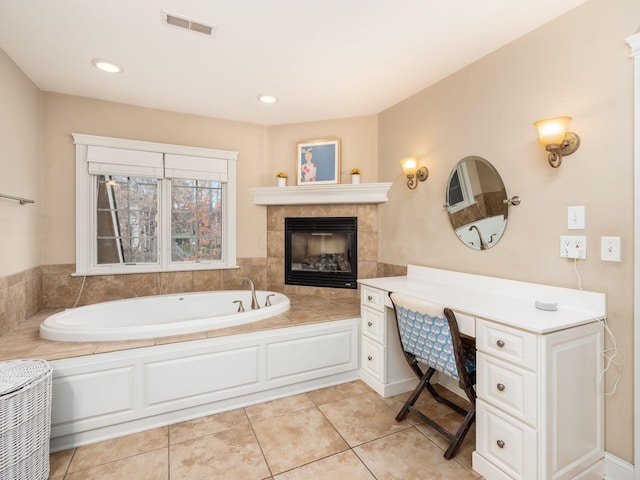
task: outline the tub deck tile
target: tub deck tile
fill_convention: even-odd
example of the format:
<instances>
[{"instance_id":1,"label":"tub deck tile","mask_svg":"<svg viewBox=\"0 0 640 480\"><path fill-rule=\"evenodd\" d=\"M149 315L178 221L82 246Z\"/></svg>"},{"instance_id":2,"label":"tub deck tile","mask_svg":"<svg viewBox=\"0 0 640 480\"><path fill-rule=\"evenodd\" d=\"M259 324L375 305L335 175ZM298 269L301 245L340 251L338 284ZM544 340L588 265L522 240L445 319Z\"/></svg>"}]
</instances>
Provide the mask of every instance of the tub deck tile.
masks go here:
<instances>
[{"instance_id":1,"label":"tub deck tile","mask_svg":"<svg viewBox=\"0 0 640 480\"><path fill-rule=\"evenodd\" d=\"M359 317L359 298L329 298L317 295L308 295L288 294L291 302L291 310L270 318L242 325L184 335L135 340L108 342L60 342L41 339L39 335L39 325L45 318L60 311L60 309L41 310L10 331L0 336L0 361L23 358L39 358L50 361L55 360L166 344L275 329L328 321L332 321Z\"/></svg>"}]
</instances>

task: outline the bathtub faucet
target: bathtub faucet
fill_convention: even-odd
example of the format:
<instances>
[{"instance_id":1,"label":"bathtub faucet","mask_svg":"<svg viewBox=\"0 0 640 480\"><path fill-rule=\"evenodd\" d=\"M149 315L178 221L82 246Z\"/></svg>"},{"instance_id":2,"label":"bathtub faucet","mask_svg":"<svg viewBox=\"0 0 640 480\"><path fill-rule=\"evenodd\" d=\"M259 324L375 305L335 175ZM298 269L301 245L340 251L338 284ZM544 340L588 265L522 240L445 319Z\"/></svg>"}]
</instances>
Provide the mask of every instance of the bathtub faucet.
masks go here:
<instances>
[{"instance_id":1,"label":"bathtub faucet","mask_svg":"<svg viewBox=\"0 0 640 480\"><path fill-rule=\"evenodd\" d=\"M251 309L253 310L260 309L260 307L257 300L255 292L255 287L253 282L249 277L245 277L241 282L241 286L248 282L250 286L251 290L252 299L251 304Z\"/></svg>"}]
</instances>

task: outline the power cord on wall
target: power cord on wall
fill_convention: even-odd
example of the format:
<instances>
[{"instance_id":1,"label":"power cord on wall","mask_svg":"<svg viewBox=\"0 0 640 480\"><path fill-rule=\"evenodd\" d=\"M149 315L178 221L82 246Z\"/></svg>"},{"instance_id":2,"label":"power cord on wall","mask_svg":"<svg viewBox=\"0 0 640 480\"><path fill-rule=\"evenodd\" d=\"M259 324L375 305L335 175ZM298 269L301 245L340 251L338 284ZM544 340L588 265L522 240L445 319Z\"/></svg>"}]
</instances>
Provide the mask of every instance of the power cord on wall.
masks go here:
<instances>
[{"instance_id":1,"label":"power cord on wall","mask_svg":"<svg viewBox=\"0 0 640 480\"><path fill-rule=\"evenodd\" d=\"M81 296L82 295L86 280L86 275L84 275L82 281L78 294L77 298L74 304L71 308L76 308L79 303Z\"/></svg>"},{"instance_id":2,"label":"power cord on wall","mask_svg":"<svg viewBox=\"0 0 640 480\"><path fill-rule=\"evenodd\" d=\"M616 390L621 378L620 370L621 364L613 359L618 355L617 338L609 326L606 318L603 319L599 320L603 325L605 331L612 345L610 348L603 350L603 356L605 359L605 367L602 371L598 380L598 388L605 383L604 382L606 373L613 365L616 371L616 377L611 391L607 392L605 388L604 395L609 396L615 394ZM579 290L582 294L582 281L577 266L577 258L574 258L574 270L577 277Z\"/></svg>"}]
</instances>

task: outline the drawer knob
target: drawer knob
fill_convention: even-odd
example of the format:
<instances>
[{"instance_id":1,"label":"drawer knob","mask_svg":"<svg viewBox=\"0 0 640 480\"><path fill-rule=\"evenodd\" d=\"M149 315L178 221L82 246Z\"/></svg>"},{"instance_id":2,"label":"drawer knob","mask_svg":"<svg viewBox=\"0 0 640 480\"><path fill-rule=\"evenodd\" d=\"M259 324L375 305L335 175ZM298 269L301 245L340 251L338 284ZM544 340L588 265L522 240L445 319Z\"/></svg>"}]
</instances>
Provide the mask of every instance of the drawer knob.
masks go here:
<instances>
[{"instance_id":1,"label":"drawer knob","mask_svg":"<svg viewBox=\"0 0 640 480\"><path fill-rule=\"evenodd\" d=\"M503 348L505 346L505 342L502 340L497 340L497 342L496 343L499 348Z\"/></svg>"},{"instance_id":2,"label":"drawer knob","mask_svg":"<svg viewBox=\"0 0 640 480\"><path fill-rule=\"evenodd\" d=\"M369 356L367 357L369 361L372 361L372 356Z\"/></svg>"},{"instance_id":3,"label":"drawer knob","mask_svg":"<svg viewBox=\"0 0 640 480\"><path fill-rule=\"evenodd\" d=\"M372 301L373 297L370 295L368 295L367 298L368 301Z\"/></svg>"},{"instance_id":4,"label":"drawer knob","mask_svg":"<svg viewBox=\"0 0 640 480\"><path fill-rule=\"evenodd\" d=\"M373 323L369 321L368 323L367 321L367 323L370 328L373 324Z\"/></svg>"},{"instance_id":5,"label":"drawer knob","mask_svg":"<svg viewBox=\"0 0 640 480\"><path fill-rule=\"evenodd\" d=\"M501 392L505 390L505 385L500 383L497 384L497 389Z\"/></svg>"},{"instance_id":6,"label":"drawer knob","mask_svg":"<svg viewBox=\"0 0 640 480\"><path fill-rule=\"evenodd\" d=\"M503 447L504 449L505 443L503 440L497 440L497 442L496 442L498 447L502 449Z\"/></svg>"}]
</instances>

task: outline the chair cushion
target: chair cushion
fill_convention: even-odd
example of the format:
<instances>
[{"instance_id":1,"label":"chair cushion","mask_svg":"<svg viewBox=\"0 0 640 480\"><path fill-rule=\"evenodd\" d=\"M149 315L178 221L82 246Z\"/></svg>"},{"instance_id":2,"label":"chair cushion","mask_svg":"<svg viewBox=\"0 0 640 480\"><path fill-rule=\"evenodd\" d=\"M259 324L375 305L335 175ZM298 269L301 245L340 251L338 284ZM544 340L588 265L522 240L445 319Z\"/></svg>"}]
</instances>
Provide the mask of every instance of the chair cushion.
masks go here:
<instances>
[{"instance_id":1,"label":"chair cushion","mask_svg":"<svg viewBox=\"0 0 640 480\"><path fill-rule=\"evenodd\" d=\"M404 350L414 355L420 362L432 367L436 370L455 379L459 378L453 347L450 328L442 306L413 297L394 293L391 298L396 307L397 318L401 341ZM473 338L463 344L463 360L465 367L470 374L475 370L475 346L464 346L465 343L473 342Z\"/></svg>"}]
</instances>

